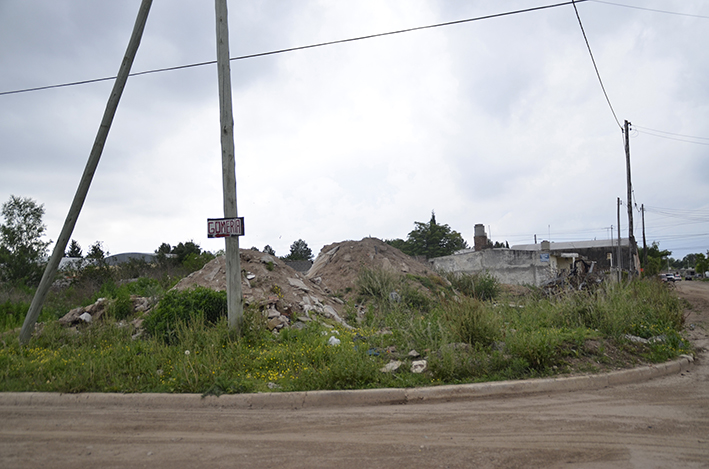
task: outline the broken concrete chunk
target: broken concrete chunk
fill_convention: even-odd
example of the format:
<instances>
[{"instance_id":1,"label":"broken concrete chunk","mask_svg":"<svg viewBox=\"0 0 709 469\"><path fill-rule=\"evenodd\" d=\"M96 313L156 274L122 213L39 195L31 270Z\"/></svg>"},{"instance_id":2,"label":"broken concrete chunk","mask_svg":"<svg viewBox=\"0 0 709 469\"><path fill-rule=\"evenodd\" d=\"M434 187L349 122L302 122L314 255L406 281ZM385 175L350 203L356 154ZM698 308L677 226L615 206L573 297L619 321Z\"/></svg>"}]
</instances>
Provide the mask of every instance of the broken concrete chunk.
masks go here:
<instances>
[{"instance_id":1,"label":"broken concrete chunk","mask_svg":"<svg viewBox=\"0 0 709 469\"><path fill-rule=\"evenodd\" d=\"M417 360L412 362L411 368L411 372L414 373L420 373L424 372L427 368L427 361L425 360Z\"/></svg>"},{"instance_id":2,"label":"broken concrete chunk","mask_svg":"<svg viewBox=\"0 0 709 469\"><path fill-rule=\"evenodd\" d=\"M333 336L331 336L328 341L328 344L331 346L336 346L340 345L341 341L337 338Z\"/></svg>"},{"instance_id":3,"label":"broken concrete chunk","mask_svg":"<svg viewBox=\"0 0 709 469\"><path fill-rule=\"evenodd\" d=\"M295 278L290 278L289 276L288 280L289 284L293 287L298 288L305 292L310 292L310 289L306 286L302 280Z\"/></svg>"},{"instance_id":4,"label":"broken concrete chunk","mask_svg":"<svg viewBox=\"0 0 709 469\"><path fill-rule=\"evenodd\" d=\"M402 364L402 362L397 360L393 360L380 369L381 373L382 372L388 373L397 371L398 369Z\"/></svg>"}]
</instances>

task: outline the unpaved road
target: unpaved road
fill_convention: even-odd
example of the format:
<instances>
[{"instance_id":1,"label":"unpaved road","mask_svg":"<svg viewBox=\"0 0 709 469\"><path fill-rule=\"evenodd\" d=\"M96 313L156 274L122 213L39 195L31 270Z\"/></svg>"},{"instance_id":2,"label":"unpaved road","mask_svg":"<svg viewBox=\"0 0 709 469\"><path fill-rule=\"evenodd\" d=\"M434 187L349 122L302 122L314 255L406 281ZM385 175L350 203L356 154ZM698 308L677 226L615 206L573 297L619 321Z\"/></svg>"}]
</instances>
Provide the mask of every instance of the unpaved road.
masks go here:
<instances>
[{"instance_id":1,"label":"unpaved road","mask_svg":"<svg viewBox=\"0 0 709 469\"><path fill-rule=\"evenodd\" d=\"M523 396L478 398L466 401L432 404L287 410L253 410L214 408L186 408L70 403L55 405L24 406L11 404L0 397L0 468L148 467L153 468L244 467L267 468L431 467L688 468L709 466L709 355L703 350L690 371L643 383L611 387L593 391L560 392ZM677 290L693 304L686 323L696 325L690 333L697 346L709 349L709 283L681 282Z\"/></svg>"}]
</instances>

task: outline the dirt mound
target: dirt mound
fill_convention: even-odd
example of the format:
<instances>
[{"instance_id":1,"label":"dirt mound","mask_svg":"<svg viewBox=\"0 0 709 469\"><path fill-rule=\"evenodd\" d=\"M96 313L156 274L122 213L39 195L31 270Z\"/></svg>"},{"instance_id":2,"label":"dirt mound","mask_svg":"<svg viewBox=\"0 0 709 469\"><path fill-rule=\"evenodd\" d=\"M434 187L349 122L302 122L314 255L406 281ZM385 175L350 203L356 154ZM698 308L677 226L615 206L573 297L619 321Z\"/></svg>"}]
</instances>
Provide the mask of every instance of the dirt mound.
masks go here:
<instances>
[{"instance_id":1,"label":"dirt mound","mask_svg":"<svg viewBox=\"0 0 709 469\"><path fill-rule=\"evenodd\" d=\"M356 278L362 268L382 269L397 273L427 276L435 273L429 266L416 260L376 238L366 238L360 241L346 241L325 246L321 251L310 270L305 275L298 272L277 257L254 250L241 250L242 290L246 304L257 304L271 319L275 328L310 320L313 314L333 320L348 327L340 317L345 303L341 298L352 298L356 293ZM180 290L201 286L220 291L226 290L226 259L220 256L207 264L199 271L193 273L181 280L174 288Z\"/></svg>"},{"instance_id":2,"label":"dirt mound","mask_svg":"<svg viewBox=\"0 0 709 469\"><path fill-rule=\"evenodd\" d=\"M358 274L362 268L383 269L396 273L423 276L427 276L435 273L431 267L405 254L398 249L391 246L376 238L365 238L360 241L347 241L331 244L324 247L317 257L313 265L307 273L305 277L324 286L331 292L348 298L353 292Z\"/></svg>"},{"instance_id":3,"label":"dirt mound","mask_svg":"<svg viewBox=\"0 0 709 469\"><path fill-rule=\"evenodd\" d=\"M344 324L338 314L344 302L330 296L330 292L323 288L315 282L307 279L300 273L290 267L277 257L254 250L241 249L240 254L242 277L242 288L245 304L258 304L274 321L274 326L280 319L281 325L292 324L297 320L310 320L310 313L318 314ZM219 291L226 291L226 260L223 255L206 264L200 271L194 272L180 281L174 288L178 290L185 290L198 285Z\"/></svg>"}]
</instances>

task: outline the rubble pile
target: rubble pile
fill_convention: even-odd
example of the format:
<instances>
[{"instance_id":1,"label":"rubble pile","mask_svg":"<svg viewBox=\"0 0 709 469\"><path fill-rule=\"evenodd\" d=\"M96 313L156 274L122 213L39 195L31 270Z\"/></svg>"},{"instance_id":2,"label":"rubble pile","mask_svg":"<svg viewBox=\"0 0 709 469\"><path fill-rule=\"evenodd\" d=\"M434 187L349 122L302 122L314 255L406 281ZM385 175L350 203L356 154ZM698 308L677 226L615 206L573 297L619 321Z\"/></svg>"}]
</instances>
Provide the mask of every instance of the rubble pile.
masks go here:
<instances>
[{"instance_id":1,"label":"rubble pile","mask_svg":"<svg viewBox=\"0 0 709 469\"><path fill-rule=\"evenodd\" d=\"M323 247L310 270L306 273L306 278L317 284L324 285L327 292L348 298L356 294L354 288L358 274L364 268L387 270L396 273L424 276L436 274L429 265L418 261L379 239L370 237L357 241L347 241L331 244Z\"/></svg>"},{"instance_id":2,"label":"rubble pile","mask_svg":"<svg viewBox=\"0 0 709 469\"><path fill-rule=\"evenodd\" d=\"M345 301L356 294L355 282L362 268L382 269L397 273L425 276L435 274L429 266L416 260L376 238L366 238L360 241L347 241L331 244L323 248L309 271L305 274L299 273L277 257L253 249L240 251L242 290L245 304L258 306L266 318L269 329L276 330L286 327L302 328L309 320L324 319L350 329L341 316ZM219 291L226 291L226 260L223 255L209 262L200 270L192 273L178 282L173 289L184 290L200 286ZM101 299L93 305L72 310L59 321L68 326L99 319L108 305L107 300ZM153 306L147 298L132 297L134 312L146 312Z\"/></svg>"},{"instance_id":3,"label":"rubble pile","mask_svg":"<svg viewBox=\"0 0 709 469\"><path fill-rule=\"evenodd\" d=\"M262 308L268 320L269 329L279 329L298 322L303 323L313 319L312 314L319 315L349 327L340 317L339 312L343 303L340 299L334 298L318 283L311 281L276 257L259 251L241 249L240 253L242 288L245 305L256 304ZM200 271L194 272L180 281L174 288L182 290L200 286L220 291L226 290L226 258L221 256L206 264Z\"/></svg>"}]
</instances>

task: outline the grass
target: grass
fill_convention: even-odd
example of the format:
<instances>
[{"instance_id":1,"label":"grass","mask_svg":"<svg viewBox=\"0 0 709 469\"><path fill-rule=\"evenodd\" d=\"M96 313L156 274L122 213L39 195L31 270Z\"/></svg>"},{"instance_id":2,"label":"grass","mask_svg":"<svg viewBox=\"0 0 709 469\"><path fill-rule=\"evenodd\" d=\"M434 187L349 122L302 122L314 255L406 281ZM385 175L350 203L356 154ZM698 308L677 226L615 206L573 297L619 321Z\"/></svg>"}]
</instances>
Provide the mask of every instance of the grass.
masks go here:
<instances>
[{"instance_id":1,"label":"grass","mask_svg":"<svg viewBox=\"0 0 709 469\"><path fill-rule=\"evenodd\" d=\"M402 278L378 271L367 271L356 289L368 312L353 331L312 321L303 330L285 329L276 335L267 330L263 315L255 305L246 309L241 335L229 329L224 313L225 297L201 290L166 295L146 322L158 325L136 340L120 302L130 291L159 294L160 282L147 280L112 288L115 308L105 321L83 325L76 330L63 328L46 316L42 330L26 347L20 347L14 319L26 305L23 297L13 297L0 304L5 321L0 344L0 391L103 392L157 392L210 394L424 386L543 376L577 371L596 371L635 363L663 361L691 351L691 345L681 336L683 303L664 286L654 281L636 281L629 284L606 284L591 292L573 292L552 298L533 294L513 303L496 292L492 299L481 299L479 294L464 294L453 286L426 278ZM428 361L428 370L419 374L410 371L413 350ZM397 372L385 373L379 370L392 359L404 362ZM626 339L627 334L652 339L648 344L635 344ZM331 336L340 340L339 345L329 345ZM468 285L475 280L458 279Z\"/></svg>"}]
</instances>

